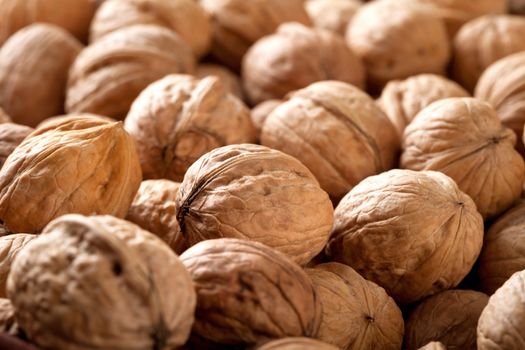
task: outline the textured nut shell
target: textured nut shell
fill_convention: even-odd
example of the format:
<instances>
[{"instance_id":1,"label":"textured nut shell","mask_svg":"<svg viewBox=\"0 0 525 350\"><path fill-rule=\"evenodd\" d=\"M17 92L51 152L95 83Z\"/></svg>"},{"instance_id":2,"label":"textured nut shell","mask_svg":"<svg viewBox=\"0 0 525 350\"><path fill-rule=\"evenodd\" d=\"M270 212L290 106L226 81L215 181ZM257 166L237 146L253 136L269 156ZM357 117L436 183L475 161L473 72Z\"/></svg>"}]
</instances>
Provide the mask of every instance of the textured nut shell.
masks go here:
<instances>
[{"instance_id":1,"label":"textured nut shell","mask_svg":"<svg viewBox=\"0 0 525 350\"><path fill-rule=\"evenodd\" d=\"M350 191L341 201L335 210L335 221L332 235L326 250L334 260L348 264L364 277L379 284L399 303L407 304L437 292L455 287L469 272L480 252L483 238L483 221L472 200L458 188L454 181L442 173L430 171L393 170L365 179Z\"/></svg>"},{"instance_id":2,"label":"textured nut shell","mask_svg":"<svg viewBox=\"0 0 525 350\"><path fill-rule=\"evenodd\" d=\"M8 333L13 332L16 327L15 315L15 311L13 306L10 300L3 297L0 300L0 333Z\"/></svg>"},{"instance_id":3,"label":"textured nut shell","mask_svg":"<svg viewBox=\"0 0 525 350\"><path fill-rule=\"evenodd\" d=\"M523 306L525 303L525 271L517 272L508 280L490 298L488 304L481 314L478 325L477 332L477 346L479 350L521 349L525 348L525 336L523 332L525 321L525 309Z\"/></svg>"},{"instance_id":4,"label":"textured nut shell","mask_svg":"<svg viewBox=\"0 0 525 350\"><path fill-rule=\"evenodd\" d=\"M274 100L269 100L262 102L254 107L251 111L251 118L254 125L257 131L258 139L260 138L260 134L263 126L268 117L283 101L276 99L272 99Z\"/></svg>"},{"instance_id":5,"label":"textured nut shell","mask_svg":"<svg viewBox=\"0 0 525 350\"><path fill-rule=\"evenodd\" d=\"M201 242L190 248L181 255L181 260L190 273L196 286L197 298L196 320L192 331L202 337L224 344L236 344L240 343L253 344L266 339L294 336L316 337L321 317L321 305L310 280L304 271L282 254L260 243L236 239L218 239Z\"/></svg>"},{"instance_id":6,"label":"textured nut shell","mask_svg":"<svg viewBox=\"0 0 525 350\"><path fill-rule=\"evenodd\" d=\"M388 117L396 129L400 138L402 138L404 130L406 127L420 111L432 103L442 99L454 97L468 97L469 93L456 83L438 75L428 74L420 74L401 81L397 80L389 82L383 90L379 99L378 104Z\"/></svg>"},{"instance_id":7,"label":"textured nut shell","mask_svg":"<svg viewBox=\"0 0 525 350\"><path fill-rule=\"evenodd\" d=\"M211 24L206 13L196 1L192 0L106 0L97 12L92 22L90 30L90 41L94 41L98 40L103 36L120 29L137 24L154 25L162 26L177 32L181 37L191 48L196 56L200 57L206 54L211 44Z\"/></svg>"},{"instance_id":8,"label":"textured nut shell","mask_svg":"<svg viewBox=\"0 0 525 350\"><path fill-rule=\"evenodd\" d=\"M176 216L176 197L180 184L169 180L160 179L158 180L147 180L142 182L138 191L127 213L126 220L134 223L146 230L155 234L169 245L177 254L181 254L187 247L186 242L180 231Z\"/></svg>"},{"instance_id":9,"label":"textured nut shell","mask_svg":"<svg viewBox=\"0 0 525 350\"><path fill-rule=\"evenodd\" d=\"M221 80L225 87L228 92L234 95L238 98L242 100L243 98L243 92L240 77L225 67L220 65L214 64L201 64L197 66L195 74L196 77L202 79L208 76L216 76Z\"/></svg>"},{"instance_id":10,"label":"textured nut shell","mask_svg":"<svg viewBox=\"0 0 525 350\"><path fill-rule=\"evenodd\" d=\"M305 3L305 8L315 27L332 31L333 32L344 36L348 24L355 13L362 3L358 0L307 0Z\"/></svg>"},{"instance_id":11,"label":"textured nut shell","mask_svg":"<svg viewBox=\"0 0 525 350\"><path fill-rule=\"evenodd\" d=\"M400 164L404 168L415 170L432 170L441 171L455 180L461 190L473 199L484 218L494 217L509 207L519 198L525 178L525 165L522 157L514 148L516 137L512 130L503 127L494 109L483 101L471 98L451 98L436 102L421 111L413 121L405 130L403 142L403 151Z\"/></svg>"},{"instance_id":12,"label":"textured nut shell","mask_svg":"<svg viewBox=\"0 0 525 350\"><path fill-rule=\"evenodd\" d=\"M7 280L11 267L13 261L18 254L24 246L32 240L38 236L30 234L22 234L13 234L1 237L0 238L0 298L5 298L7 294L6 293L6 288Z\"/></svg>"},{"instance_id":13,"label":"textured nut shell","mask_svg":"<svg viewBox=\"0 0 525 350\"><path fill-rule=\"evenodd\" d=\"M338 348L332 345L314 339L301 337L290 337L271 341L266 343L261 346L257 347L256 350L337 350Z\"/></svg>"},{"instance_id":14,"label":"textured nut shell","mask_svg":"<svg viewBox=\"0 0 525 350\"><path fill-rule=\"evenodd\" d=\"M455 349L476 350L476 327L481 313L487 304L489 298L486 294L475 291L467 290L448 290L430 297L421 302L411 313L406 326L405 343L409 350L415 350L423 346L431 341L438 341L451 349Z\"/></svg>"},{"instance_id":15,"label":"textured nut shell","mask_svg":"<svg viewBox=\"0 0 525 350\"><path fill-rule=\"evenodd\" d=\"M273 111L267 119L261 133L261 144L278 149L295 157L305 164L315 175L323 188L333 198L337 200L341 198L354 186L366 177L386 171L396 165L399 146L399 140L393 127L386 116L367 94L352 86L341 82L328 81L316 83L290 95L289 99Z\"/></svg>"},{"instance_id":16,"label":"textured nut shell","mask_svg":"<svg viewBox=\"0 0 525 350\"><path fill-rule=\"evenodd\" d=\"M11 231L32 233L38 232L51 220L61 215L69 213L94 214L109 214L120 217L124 217L139 187L141 179L140 165L132 139L124 130L121 122L109 122L99 118L87 117L72 117L57 124L36 130L21 143L7 159L0 172L0 218Z\"/></svg>"},{"instance_id":17,"label":"textured nut shell","mask_svg":"<svg viewBox=\"0 0 525 350\"><path fill-rule=\"evenodd\" d=\"M153 82L171 73L192 73L195 63L191 50L176 33L166 28L150 25L135 25L108 34L82 51L71 68L66 99L66 111L71 112L85 112L103 115L123 120L133 101L143 89Z\"/></svg>"},{"instance_id":18,"label":"textured nut shell","mask_svg":"<svg viewBox=\"0 0 525 350\"><path fill-rule=\"evenodd\" d=\"M384 289L372 282L366 280L350 267L339 263L325 263L305 271L311 279L322 306L323 314L318 337L321 340L334 345L341 349L365 350L370 349L398 350L402 348L404 329L404 321L400 310L392 298L387 295Z\"/></svg>"},{"instance_id":19,"label":"textured nut shell","mask_svg":"<svg viewBox=\"0 0 525 350\"><path fill-rule=\"evenodd\" d=\"M188 75L169 75L146 88L134 102L125 121L125 127L135 141L145 178L165 178L181 182L188 168L204 154L216 148L230 144L247 143L255 142L256 132L251 122L249 109L239 100L228 92L219 79L215 77L208 77L200 80Z\"/></svg>"},{"instance_id":20,"label":"textured nut shell","mask_svg":"<svg viewBox=\"0 0 525 350\"><path fill-rule=\"evenodd\" d=\"M324 30L312 29L297 23L287 23L280 26L275 34L263 38L256 42L245 55L242 66L243 85L249 100L254 105L263 101L271 99L281 99L289 92L303 88L317 81L330 80L338 80L352 84L360 88L364 88L365 73L364 66L345 43L344 39L333 33Z\"/></svg>"},{"instance_id":21,"label":"textured nut shell","mask_svg":"<svg viewBox=\"0 0 525 350\"><path fill-rule=\"evenodd\" d=\"M0 168L2 167L8 157L16 148L34 129L30 127L22 125L11 123L0 123Z\"/></svg>"},{"instance_id":22,"label":"textured nut shell","mask_svg":"<svg viewBox=\"0 0 525 350\"><path fill-rule=\"evenodd\" d=\"M5 111L16 123L34 126L46 118L63 113L66 87L69 69L82 47L80 43L66 31L56 26L45 24L34 24L16 33L5 43L0 51L0 104Z\"/></svg>"},{"instance_id":23,"label":"textured nut shell","mask_svg":"<svg viewBox=\"0 0 525 350\"><path fill-rule=\"evenodd\" d=\"M447 349L442 343L438 342L431 342L420 348L418 349L421 350L447 350Z\"/></svg>"}]
</instances>

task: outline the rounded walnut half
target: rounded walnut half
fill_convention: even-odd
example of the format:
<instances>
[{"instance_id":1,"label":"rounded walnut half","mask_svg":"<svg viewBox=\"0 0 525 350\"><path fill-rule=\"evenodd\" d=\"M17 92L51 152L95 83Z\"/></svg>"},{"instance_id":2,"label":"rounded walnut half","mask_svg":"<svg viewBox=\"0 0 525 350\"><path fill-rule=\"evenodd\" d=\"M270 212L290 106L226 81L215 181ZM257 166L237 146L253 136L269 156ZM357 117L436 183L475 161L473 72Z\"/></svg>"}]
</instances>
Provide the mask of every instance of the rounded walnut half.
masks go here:
<instances>
[{"instance_id":1,"label":"rounded walnut half","mask_svg":"<svg viewBox=\"0 0 525 350\"><path fill-rule=\"evenodd\" d=\"M335 221L331 237L327 247L327 252L334 260L348 264L363 276L385 288L389 295L402 304L409 304L422 298L456 286L470 271L481 249L483 237L483 221L472 200L465 193L461 192L452 179L441 173L432 171L413 171L396 169L363 180L342 199L335 211Z\"/></svg>"},{"instance_id":2,"label":"rounded walnut half","mask_svg":"<svg viewBox=\"0 0 525 350\"><path fill-rule=\"evenodd\" d=\"M455 180L461 190L473 199L484 218L494 217L509 207L519 198L525 178L525 165L522 157L514 148L516 137L512 130L503 127L495 111L489 104L475 98L451 98L436 102L421 111L409 126L405 129L401 162L403 168L415 170L432 170L441 171Z\"/></svg>"},{"instance_id":3,"label":"rounded walnut half","mask_svg":"<svg viewBox=\"0 0 525 350\"><path fill-rule=\"evenodd\" d=\"M0 123L0 168L1 168L9 156L16 148L34 129L28 126L11 123Z\"/></svg>"},{"instance_id":4,"label":"rounded walnut half","mask_svg":"<svg viewBox=\"0 0 525 350\"><path fill-rule=\"evenodd\" d=\"M25 245L38 236L31 234L25 234L21 233L19 234L12 234L0 237L0 298L4 298L7 296L6 291L6 286L9 273L10 272L12 263L16 257Z\"/></svg>"},{"instance_id":5,"label":"rounded walnut half","mask_svg":"<svg viewBox=\"0 0 525 350\"><path fill-rule=\"evenodd\" d=\"M311 338L299 337L287 337L289 338L284 338L267 342L260 346L255 348L255 350L338 350L338 348L332 345Z\"/></svg>"},{"instance_id":6,"label":"rounded walnut half","mask_svg":"<svg viewBox=\"0 0 525 350\"><path fill-rule=\"evenodd\" d=\"M337 34L344 36L349 22L358 9L362 4L362 2L358 0L307 0L305 3L305 8L315 27L331 31Z\"/></svg>"},{"instance_id":7,"label":"rounded walnut half","mask_svg":"<svg viewBox=\"0 0 525 350\"><path fill-rule=\"evenodd\" d=\"M200 79L210 76L214 76L220 79L224 85L227 91L235 96L241 100L242 100L244 96L241 82L240 77L225 67L217 64L199 64L196 69L195 76Z\"/></svg>"}]
</instances>

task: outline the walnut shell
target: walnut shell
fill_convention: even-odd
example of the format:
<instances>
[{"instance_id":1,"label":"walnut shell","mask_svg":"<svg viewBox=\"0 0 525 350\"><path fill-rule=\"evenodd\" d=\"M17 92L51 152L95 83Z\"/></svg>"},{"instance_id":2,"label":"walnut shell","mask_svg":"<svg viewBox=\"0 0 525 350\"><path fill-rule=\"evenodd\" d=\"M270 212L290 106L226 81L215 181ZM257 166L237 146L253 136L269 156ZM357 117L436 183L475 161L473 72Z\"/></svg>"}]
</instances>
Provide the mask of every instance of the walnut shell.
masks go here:
<instances>
[{"instance_id":1,"label":"walnut shell","mask_svg":"<svg viewBox=\"0 0 525 350\"><path fill-rule=\"evenodd\" d=\"M0 123L0 168L2 167L8 157L16 148L34 129L28 126L11 123Z\"/></svg>"},{"instance_id":2,"label":"walnut shell","mask_svg":"<svg viewBox=\"0 0 525 350\"><path fill-rule=\"evenodd\" d=\"M305 3L305 8L315 27L322 29L328 30L341 35L344 36L348 24L353 16L361 5L362 3L358 0L307 0Z\"/></svg>"},{"instance_id":3,"label":"walnut shell","mask_svg":"<svg viewBox=\"0 0 525 350\"><path fill-rule=\"evenodd\" d=\"M271 99L281 99L291 91L303 88L317 81L330 80L337 80L352 84L360 88L364 88L365 71L362 63L347 46L344 39L333 33L324 30L312 29L298 23L287 23L280 26L275 34L263 38L256 42L245 55L242 65L242 71L243 85L249 101L254 105L263 101Z\"/></svg>"},{"instance_id":4,"label":"walnut shell","mask_svg":"<svg viewBox=\"0 0 525 350\"><path fill-rule=\"evenodd\" d=\"M401 162L403 168L415 170L432 170L441 171L456 181L460 189L470 196L476 204L479 212L486 218L494 217L509 207L519 198L525 177L525 165L521 156L514 148L516 137L512 130L503 127L494 109L483 101L472 98L451 98L436 102L421 111L409 126L405 129Z\"/></svg>"},{"instance_id":5,"label":"walnut shell","mask_svg":"<svg viewBox=\"0 0 525 350\"><path fill-rule=\"evenodd\" d=\"M184 236L190 246L204 240L216 238L240 238L261 242L286 254L297 263L304 265L320 252L326 244L333 221L333 207L327 194L319 186L318 182L309 170L296 159L281 152L262 146L246 144L221 147L209 152L191 166L185 176L177 195L178 221Z\"/></svg>"},{"instance_id":6,"label":"walnut shell","mask_svg":"<svg viewBox=\"0 0 525 350\"><path fill-rule=\"evenodd\" d=\"M199 64L194 75L200 79L210 76L216 76L221 80L225 87L228 92L234 95L238 98L242 100L244 97L240 77L225 67L220 65L214 64Z\"/></svg>"},{"instance_id":7,"label":"walnut shell","mask_svg":"<svg viewBox=\"0 0 525 350\"><path fill-rule=\"evenodd\" d=\"M0 104L5 111L16 123L28 125L33 127L46 118L63 113L66 87L69 69L82 47L80 43L66 31L57 26L45 24L34 24L19 31L7 40L0 51Z\"/></svg>"},{"instance_id":8,"label":"walnut shell","mask_svg":"<svg viewBox=\"0 0 525 350\"><path fill-rule=\"evenodd\" d=\"M348 264L363 276L385 288L389 295L402 304L412 303L422 298L456 286L470 271L481 249L483 237L483 221L472 200L458 188L452 179L441 173L432 171L423 171L419 172L396 169L365 179L350 191L341 201L335 211L335 221L331 237L327 246L327 252L334 260Z\"/></svg>"},{"instance_id":9,"label":"walnut shell","mask_svg":"<svg viewBox=\"0 0 525 350\"><path fill-rule=\"evenodd\" d=\"M0 218L11 231L33 233L38 232L52 219L67 213L95 214L109 214L120 217L124 217L139 187L141 179L140 165L132 139L124 130L121 122L109 122L101 118L87 117L70 117L61 123L38 129L27 137L11 154L0 171Z\"/></svg>"},{"instance_id":10,"label":"walnut shell","mask_svg":"<svg viewBox=\"0 0 525 350\"><path fill-rule=\"evenodd\" d=\"M125 121L125 127L135 141L145 178L165 178L181 182L188 168L199 158L206 153L216 148L230 144L255 142L256 132L251 122L249 109L239 100L227 91L224 84L217 77L208 77L200 80L188 75L169 75L147 87L134 102Z\"/></svg>"},{"instance_id":11,"label":"walnut shell","mask_svg":"<svg viewBox=\"0 0 525 350\"><path fill-rule=\"evenodd\" d=\"M211 23L206 13L200 5L193 0L106 0L101 6L93 19L90 30L90 41L93 42L110 33L129 26L140 24L162 26L177 32L190 47L197 58L204 56L209 50L211 43Z\"/></svg>"},{"instance_id":12,"label":"walnut shell","mask_svg":"<svg viewBox=\"0 0 525 350\"><path fill-rule=\"evenodd\" d=\"M180 230L176 215L176 196L181 184L160 178L159 180L147 180L142 182L138 191L127 213L126 220L134 223L144 229L155 234L170 246L177 254L181 254L187 248L187 244Z\"/></svg>"},{"instance_id":13,"label":"walnut shell","mask_svg":"<svg viewBox=\"0 0 525 350\"><path fill-rule=\"evenodd\" d=\"M4 298L7 296L6 291L7 278L11 269L12 262L22 249L28 243L32 240L38 236L30 234L22 234L12 234L5 236L0 237L0 298Z\"/></svg>"},{"instance_id":14,"label":"walnut shell","mask_svg":"<svg viewBox=\"0 0 525 350\"><path fill-rule=\"evenodd\" d=\"M85 112L103 115L117 119L124 119L132 103L142 90L155 81L171 73L192 73L195 63L191 50L176 33L166 28L152 25L135 25L110 33L86 48L79 55L70 70L66 100L66 109L69 113L74 112Z\"/></svg>"},{"instance_id":15,"label":"walnut shell","mask_svg":"<svg viewBox=\"0 0 525 350\"><path fill-rule=\"evenodd\" d=\"M420 348L418 349L421 350L447 350L447 349L442 343L438 342L431 342Z\"/></svg>"},{"instance_id":16,"label":"walnut shell","mask_svg":"<svg viewBox=\"0 0 525 350\"><path fill-rule=\"evenodd\" d=\"M499 288L490 298L488 304L483 311L478 322L477 335L477 347L479 350L518 349L525 349L525 335L523 331L525 324L525 309L523 306L525 303L525 270L516 273Z\"/></svg>"},{"instance_id":17,"label":"walnut shell","mask_svg":"<svg viewBox=\"0 0 525 350\"><path fill-rule=\"evenodd\" d=\"M299 336L316 337L321 317L321 305L310 280L304 271L282 254L260 243L243 240L226 238L203 241L185 251L181 256L181 260L190 273L196 286L197 296L196 320L192 330L196 335L224 344L253 344L266 339Z\"/></svg>"},{"instance_id":18,"label":"walnut shell","mask_svg":"<svg viewBox=\"0 0 525 350\"><path fill-rule=\"evenodd\" d=\"M498 60L517 52L525 50L525 18L520 16L506 15L491 15L478 18L468 23L461 28L454 40L454 54L453 75L456 81L457 81L470 91L473 91L479 78L485 69Z\"/></svg>"},{"instance_id":19,"label":"walnut shell","mask_svg":"<svg viewBox=\"0 0 525 350\"><path fill-rule=\"evenodd\" d=\"M285 338L279 339L264 343L262 346L256 347L256 350L338 350L338 348L332 345L314 339L301 337L289 337Z\"/></svg>"},{"instance_id":20,"label":"walnut shell","mask_svg":"<svg viewBox=\"0 0 525 350\"><path fill-rule=\"evenodd\" d=\"M268 117L283 101L277 99L273 99L262 102L254 107L251 111L251 118L254 125L257 131L257 138L260 139L260 134L262 130L264 124Z\"/></svg>"},{"instance_id":21,"label":"walnut shell","mask_svg":"<svg viewBox=\"0 0 525 350\"><path fill-rule=\"evenodd\" d=\"M321 302L323 313L318 338L323 341L334 345L341 349L347 349L364 350L369 349L400 350L403 342L404 324L401 312L392 298L388 296L384 289L372 282L366 280L350 267L339 263L325 263L306 270L313 283L315 291Z\"/></svg>"},{"instance_id":22,"label":"walnut shell","mask_svg":"<svg viewBox=\"0 0 525 350\"><path fill-rule=\"evenodd\" d=\"M438 341L452 349L469 349L476 350L476 327L481 313L487 304L489 298L486 294L470 290L449 290L437 294L426 299L419 304L410 314L407 324L405 338L405 344L408 350L418 349L431 341Z\"/></svg>"},{"instance_id":23,"label":"walnut shell","mask_svg":"<svg viewBox=\"0 0 525 350\"><path fill-rule=\"evenodd\" d=\"M399 146L399 141L394 128L385 115L367 94L348 84L332 81L326 81L313 84L290 95L288 100L274 110L266 120L261 133L261 143L266 146L280 150L297 158L311 170L319 181L322 187L334 200L339 200L354 186L366 177L391 169L396 165Z\"/></svg>"},{"instance_id":24,"label":"walnut shell","mask_svg":"<svg viewBox=\"0 0 525 350\"><path fill-rule=\"evenodd\" d=\"M0 333L14 333L17 326L15 318L15 311L13 306L10 300L3 297L0 300Z\"/></svg>"},{"instance_id":25,"label":"walnut shell","mask_svg":"<svg viewBox=\"0 0 525 350\"><path fill-rule=\"evenodd\" d=\"M396 129L399 137L401 138L406 127L420 111L432 103L439 100L452 97L468 97L469 93L456 83L438 75L430 74L420 74L409 78L405 80L396 80L389 82L383 90L380 98L378 104L388 117Z\"/></svg>"}]
</instances>

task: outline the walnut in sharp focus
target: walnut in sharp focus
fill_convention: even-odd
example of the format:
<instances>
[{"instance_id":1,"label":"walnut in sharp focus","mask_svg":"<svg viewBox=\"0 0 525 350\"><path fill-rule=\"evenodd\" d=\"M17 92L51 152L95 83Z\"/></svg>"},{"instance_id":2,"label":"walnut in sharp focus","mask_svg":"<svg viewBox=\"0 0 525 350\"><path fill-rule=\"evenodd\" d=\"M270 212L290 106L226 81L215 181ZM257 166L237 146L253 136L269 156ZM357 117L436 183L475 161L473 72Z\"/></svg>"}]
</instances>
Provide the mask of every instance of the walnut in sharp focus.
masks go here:
<instances>
[{"instance_id":1,"label":"walnut in sharp focus","mask_svg":"<svg viewBox=\"0 0 525 350\"><path fill-rule=\"evenodd\" d=\"M250 111L239 99L229 93L219 78L211 77L200 79L187 75L168 75L145 89L134 102L125 121L125 127L135 141L145 178L165 178L181 182L186 171L200 156L216 148L230 144L249 143L256 141L256 133L250 118Z\"/></svg>"},{"instance_id":2,"label":"walnut in sharp focus","mask_svg":"<svg viewBox=\"0 0 525 350\"><path fill-rule=\"evenodd\" d=\"M424 297L457 286L472 268L481 249L483 238L483 221L472 200L465 193L461 192L453 180L440 172L400 170L395 169L363 180L342 199L335 211L335 221L331 237L326 250L333 260L348 264L363 276L385 288L389 295L402 304L412 303Z\"/></svg>"},{"instance_id":3,"label":"walnut in sharp focus","mask_svg":"<svg viewBox=\"0 0 525 350\"><path fill-rule=\"evenodd\" d=\"M338 350L338 348L332 345L311 338L299 337L289 337L280 339L267 342L260 346L255 348L255 350Z\"/></svg>"},{"instance_id":4,"label":"walnut in sharp focus","mask_svg":"<svg viewBox=\"0 0 525 350\"><path fill-rule=\"evenodd\" d=\"M196 301L196 296L190 276L177 256L167 245L154 235L126 221L110 216L96 216L88 217L70 213L51 222L39 237L26 246L14 261L8 283L8 294L15 308L16 319L31 341L44 348L61 350L102 349L170 349L184 344L190 333Z\"/></svg>"},{"instance_id":5,"label":"walnut in sharp focus","mask_svg":"<svg viewBox=\"0 0 525 350\"><path fill-rule=\"evenodd\" d=\"M216 342L224 344L245 344L250 345L267 339L298 336L315 337L318 331L321 315L321 305L310 280L303 270L282 254L260 243L243 240L226 238L203 241L187 250L181 256L181 260L190 273L195 284L197 295L196 319L193 328L193 333Z\"/></svg>"},{"instance_id":6,"label":"walnut in sharp focus","mask_svg":"<svg viewBox=\"0 0 525 350\"><path fill-rule=\"evenodd\" d=\"M199 64L196 69L195 76L200 79L210 76L216 76L221 80L225 87L228 92L234 95L238 98L242 100L244 96L241 82L240 77L225 67L217 64Z\"/></svg>"},{"instance_id":7,"label":"walnut in sharp focus","mask_svg":"<svg viewBox=\"0 0 525 350\"><path fill-rule=\"evenodd\" d=\"M0 168L2 167L8 157L16 148L34 129L28 126L11 123L0 123Z\"/></svg>"},{"instance_id":8,"label":"walnut in sharp focus","mask_svg":"<svg viewBox=\"0 0 525 350\"><path fill-rule=\"evenodd\" d=\"M479 212L486 218L494 217L509 207L519 198L525 178L525 165L523 159L515 149L516 137L513 131L503 126L496 113L490 105L480 100L472 98L451 98L436 102L421 111L409 126L405 129L401 162L403 168L415 170L432 170L441 171L455 180L461 190L470 196L476 204Z\"/></svg>"},{"instance_id":9,"label":"walnut in sharp focus","mask_svg":"<svg viewBox=\"0 0 525 350\"><path fill-rule=\"evenodd\" d=\"M362 4L362 2L358 0L307 0L305 3L305 8L315 27L328 30L341 35L344 36L348 24L355 13Z\"/></svg>"},{"instance_id":10,"label":"walnut in sharp focus","mask_svg":"<svg viewBox=\"0 0 525 350\"><path fill-rule=\"evenodd\" d=\"M7 279L14 259L25 246L28 243L32 240L38 236L31 234L25 234L21 233L19 234L12 234L0 237L0 298L5 298L7 294L6 293L6 289Z\"/></svg>"}]
</instances>

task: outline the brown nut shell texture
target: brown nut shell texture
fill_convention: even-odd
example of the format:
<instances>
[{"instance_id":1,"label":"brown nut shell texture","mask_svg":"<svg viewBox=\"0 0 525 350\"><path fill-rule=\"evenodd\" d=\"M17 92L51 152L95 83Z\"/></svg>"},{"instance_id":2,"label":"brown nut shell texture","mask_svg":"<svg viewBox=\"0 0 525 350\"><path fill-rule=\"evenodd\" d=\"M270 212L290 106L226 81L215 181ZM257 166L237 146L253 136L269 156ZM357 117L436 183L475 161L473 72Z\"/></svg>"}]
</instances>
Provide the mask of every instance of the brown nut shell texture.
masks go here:
<instances>
[{"instance_id":1,"label":"brown nut shell texture","mask_svg":"<svg viewBox=\"0 0 525 350\"><path fill-rule=\"evenodd\" d=\"M38 236L31 234L22 234L12 234L5 236L0 237L0 298L4 298L7 296L6 291L6 286L9 273L11 269L11 266L15 258L24 247L28 243L32 240Z\"/></svg>"},{"instance_id":2,"label":"brown nut shell texture","mask_svg":"<svg viewBox=\"0 0 525 350\"><path fill-rule=\"evenodd\" d=\"M338 350L338 348L334 346L320 341L315 339L302 337L289 337L270 341L256 348L256 350Z\"/></svg>"},{"instance_id":3,"label":"brown nut shell texture","mask_svg":"<svg viewBox=\"0 0 525 350\"><path fill-rule=\"evenodd\" d=\"M224 344L254 344L267 339L298 336L315 337L318 331L321 315L321 305L310 280L303 270L282 254L260 243L250 241L225 238L204 241L190 248L181 255L181 260L192 276L197 292L197 302L196 317L193 332L202 337Z\"/></svg>"},{"instance_id":4,"label":"brown nut shell texture","mask_svg":"<svg viewBox=\"0 0 525 350\"><path fill-rule=\"evenodd\" d=\"M305 8L315 27L328 30L338 34L344 36L349 22L358 9L363 3L359 0L307 0L305 3Z\"/></svg>"},{"instance_id":5,"label":"brown nut shell texture","mask_svg":"<svg viewBox=\"0 0 525 350\"><path fill-rule=\"evenodd\" d=\"M441 173L432 171L413 171L396 169L365 179L350 191L341 201L335 210L335 222L327 250L332 259L349 265L366 278L385 288L388 294L401 304L409 304L422 298L456 286L470 271L480 252L483 238L483 221L472 200L458 188L452 179Z\"/></svg>"},{"instance_id":6,"label":"brown nut shell texture","mask_svg":"<svg viewBox=\"0 0 525 350\"><path fill-rule=\"evenodd\" d=\"M8 157L16 148L34 129L28 126L11 123L0 123L0 168L4 164Z\"/></svg>"}]
</instances>

